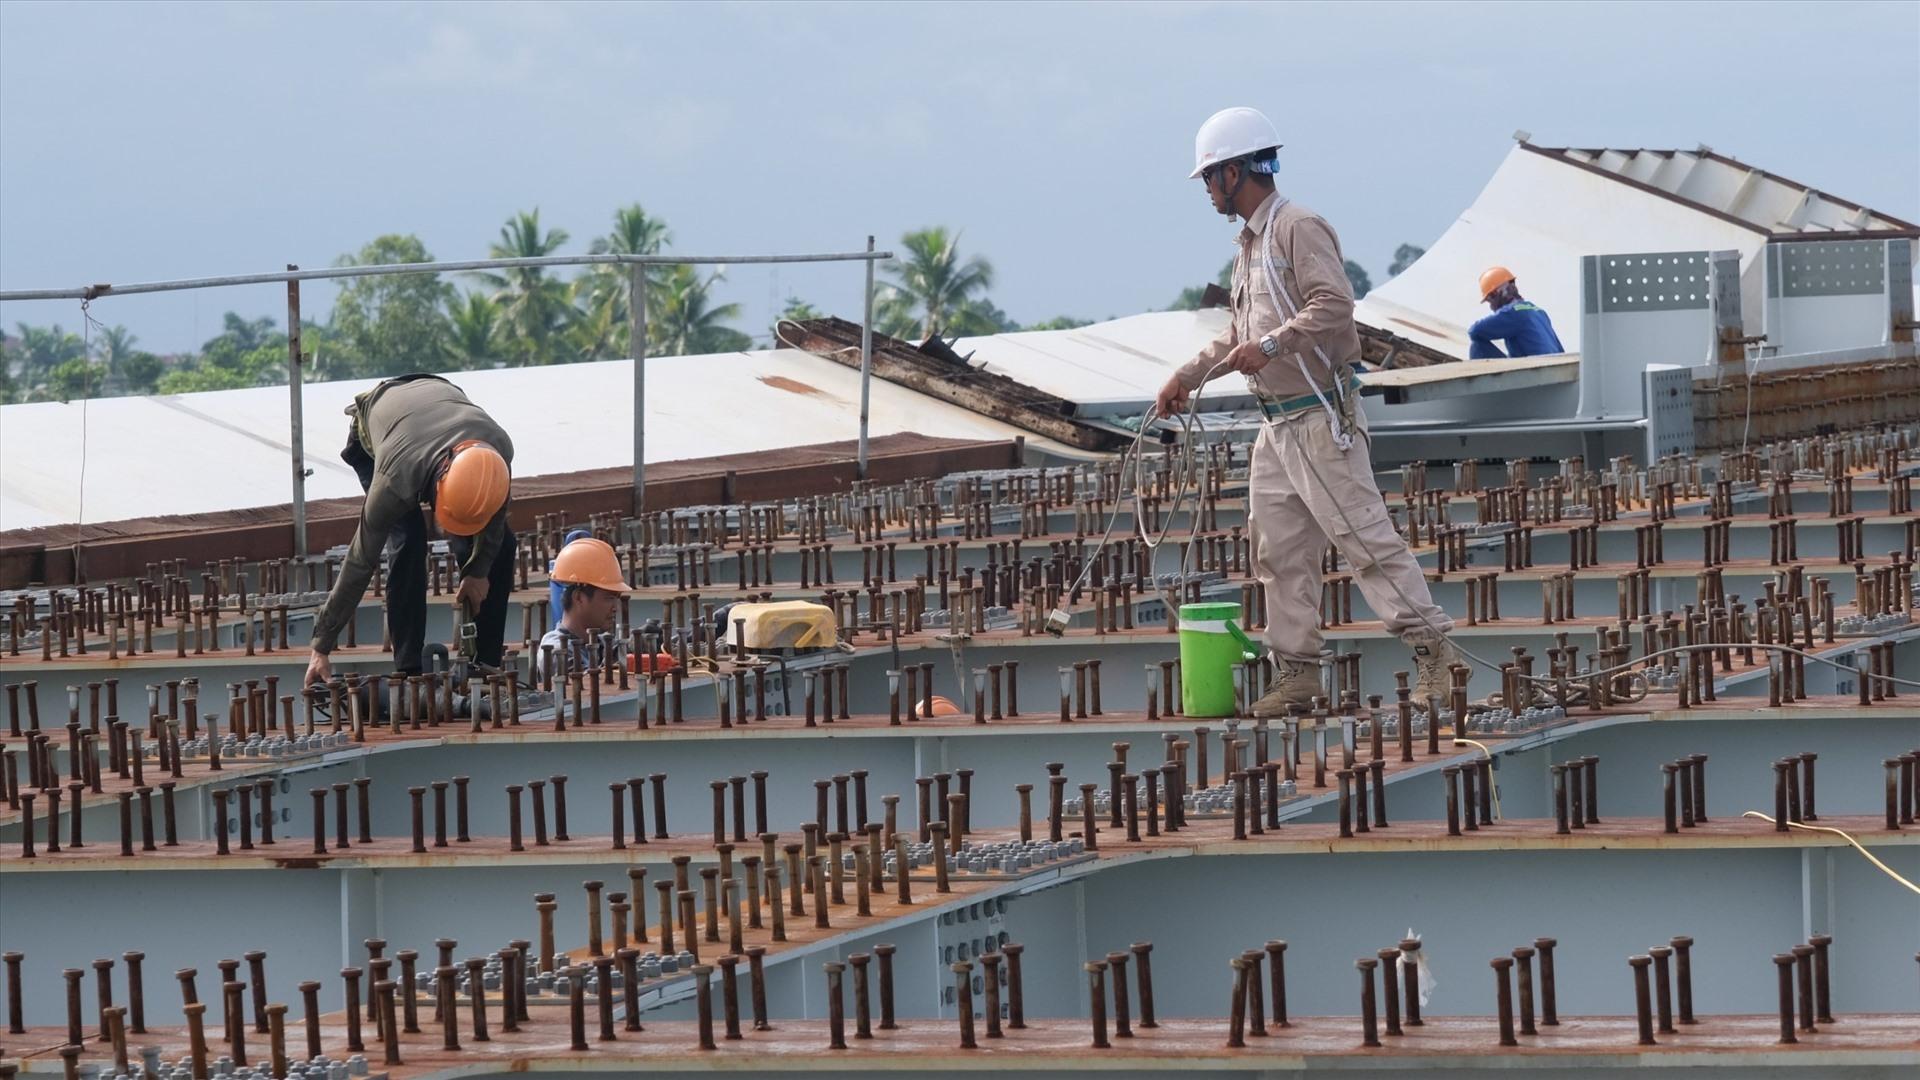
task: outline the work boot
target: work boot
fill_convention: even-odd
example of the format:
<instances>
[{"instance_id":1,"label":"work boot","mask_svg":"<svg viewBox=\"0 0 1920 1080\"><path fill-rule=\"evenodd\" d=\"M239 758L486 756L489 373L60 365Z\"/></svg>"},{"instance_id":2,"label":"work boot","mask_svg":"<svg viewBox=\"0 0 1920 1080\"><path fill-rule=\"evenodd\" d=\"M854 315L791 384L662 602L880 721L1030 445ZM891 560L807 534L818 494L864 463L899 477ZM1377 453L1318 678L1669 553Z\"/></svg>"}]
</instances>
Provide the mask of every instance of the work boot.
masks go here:
<instances>
[{"instance_id":1,"label":"work boot","mask_svg":"<svg viewBox=\"0 0 1920 1080\"><path fill-rule=\"evenodd\" d=\"M1319 665L1299 662L1276 656L1271 659L1275 669L1275 676L1267 693L1254 702L1250 710L1253 717L1261 719L1285 717L1291 705L1310 706L1315 697L1324 696Z\"/></svg>"},{"instance_id":2,"label":"work boot","mask_svg":"<svg viewBox=\"0 0 1920 1080\"><path fill-rule=\"evenodd\" d=\"M1443 709L1449 706L1452 686L1451 666L1459 662L1460 653L1448 638L1434 630L1423 628L1407 632L1401 639L1413 652L1417 673L1413 700L1422 707L1429 697L1436 698Z\"/></svg>"}]
</instances>

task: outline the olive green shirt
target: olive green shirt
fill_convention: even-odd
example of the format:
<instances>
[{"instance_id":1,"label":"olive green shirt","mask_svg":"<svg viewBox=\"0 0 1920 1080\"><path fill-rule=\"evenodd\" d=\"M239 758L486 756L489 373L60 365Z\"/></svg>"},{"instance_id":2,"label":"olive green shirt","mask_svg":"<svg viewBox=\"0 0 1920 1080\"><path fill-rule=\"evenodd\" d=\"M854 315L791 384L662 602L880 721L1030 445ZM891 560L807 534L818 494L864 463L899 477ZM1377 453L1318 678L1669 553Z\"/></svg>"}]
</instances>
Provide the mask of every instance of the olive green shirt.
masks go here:
<instances>
[{"instance_id":1,"label":"olive green shirt","mask_svg":"<svg viewBox=\"0 0 1920 1080\"><path fill-rule=\"evenodd\" d=\"M494 448L511 464L514 449L505 431L453 384L435 376L414 376L386 381L357 396L348 410L360 441L373 460L374 474L341 572L315 620L311 647L322 654L332 651L343 628L364 595L393 529L430 499L440 466L457 443L476 439ZM505 502L475 538L461 575L485 578L507 532L508 506Z\"/></svg>"}]
</instances>

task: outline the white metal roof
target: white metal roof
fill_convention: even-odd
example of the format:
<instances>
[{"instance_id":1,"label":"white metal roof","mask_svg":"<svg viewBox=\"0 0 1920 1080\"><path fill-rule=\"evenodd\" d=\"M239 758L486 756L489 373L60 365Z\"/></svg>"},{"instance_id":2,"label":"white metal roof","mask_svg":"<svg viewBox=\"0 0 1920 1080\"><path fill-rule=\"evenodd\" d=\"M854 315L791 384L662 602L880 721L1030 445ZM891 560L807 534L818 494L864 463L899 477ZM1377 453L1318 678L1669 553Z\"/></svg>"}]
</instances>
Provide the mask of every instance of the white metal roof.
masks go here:
<instances>
[{"instance_id":1,"label":"white metal roof","mask_svg":"<svg viewBox=\"0 0 1920 1080\"><path fill-rule=\"evenodd\" d=\"M0 530L273 505L290 501L289 394L283 386L169 396L108 398L82 402L0 406ZM647 360L647 458L660 463L853 439L858 434L859 372L803 351L781 350ZM515 475L534 476L631 465L631 361L616 361L458 373L449 376L508 430L515 440ZM1065 457L1083 454L998 421L878 379L872 381L871 434L911 432L937 437L1003 440L1025 435L1030 445ZM308 498L358 496L358 480L338 456L345 441L347 404L376 380L308 384L303 391Z\"/></svg>"},{"instance_id":2,"label":"white metal roof","mask_svg":"<svg viewBox=\"0 0 1920 1080\"><path fill-rule=\"evenodd\" d=\"M1740 250L1744 272L1766 239L1761 233L1671 199L1515 146L1474 201L1413 266L1376 287L1357 303L1355 319L1464 360L1468 352L1467 326L1488 311L1478 300L1477 279L1491 265L1510 268L1524 297L1546 309L1564 346L1577 350L1581 324L1580 259L1584 255L1697 250ZM1757 290L1752 313L1759 314Z\"/></svg>"},{"instance_id":3,"label":"white metal roof","mask_svg":"<svg viewBox=\"0 0 1920 1080\"><path fill-rule=\"evenodd\" d=\"M1223 308L1197 311L1152 312L1066 330L1028 331L958 339L952 348L979 368L1075 403L1087 414L1101 415L1150 398L1175 369L1226 327L1230 316Z\"/></svg>"},{"instance_id":4,"label":"white metal roof","mask_svg":"<svg viewBox=\"0 0 1920 1080\"><path fill-rule=\"evenodd\" d=\"M1478 302L1477 278L1495 264L1511 269L1524 296L1546 309L1564 346L1577 350L1581 325L1579 262L1584 255L1736 249L1741 255L1743 316L1750 331L1760 326L1763 283L1758 253L1769 238L1835 232L1912 229L1909 224L1706 151L1552 150L1521 144L1514 146L1471 206L1409 269L1374 288L1356 307L1355 319L1464 360L1468 351L1467 327L1488 310Z\"/></svg>"},{"instance_id":5,"label":"white metal roof","mask_svg":"<svg viewBox=\"0 0 1920 1080\"><path fill-rule=\"evenodd\" d=\"M1528 146L1534 153L1558 156L1661 191L1707 211L1734 217L1758 229L1778 235L1816 234L1915 229L1915 225L1713 152L1704 145L1693 150L1545 148Z\"/></svg>"}]
</instances>

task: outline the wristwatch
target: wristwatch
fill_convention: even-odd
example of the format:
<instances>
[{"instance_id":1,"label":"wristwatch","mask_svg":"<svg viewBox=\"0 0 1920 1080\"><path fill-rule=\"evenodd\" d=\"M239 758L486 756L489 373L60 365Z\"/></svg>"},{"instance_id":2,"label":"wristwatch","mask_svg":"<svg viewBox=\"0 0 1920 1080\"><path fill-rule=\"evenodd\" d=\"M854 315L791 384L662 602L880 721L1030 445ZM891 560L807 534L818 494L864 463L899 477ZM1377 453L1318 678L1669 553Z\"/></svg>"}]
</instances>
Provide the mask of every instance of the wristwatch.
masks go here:
<instances>
[{"instance_id":1,"label":"wristwatch","mask_svg":"<svg viewBox=\"0 0 1920 1080\"><path fill-rule=\"evenodd\" d=\"M1271 336L1264 336L1257 341L1261 352L1269 358L1275 357L1278 352L1278 346Z\"/></svg>"}]
</instances>

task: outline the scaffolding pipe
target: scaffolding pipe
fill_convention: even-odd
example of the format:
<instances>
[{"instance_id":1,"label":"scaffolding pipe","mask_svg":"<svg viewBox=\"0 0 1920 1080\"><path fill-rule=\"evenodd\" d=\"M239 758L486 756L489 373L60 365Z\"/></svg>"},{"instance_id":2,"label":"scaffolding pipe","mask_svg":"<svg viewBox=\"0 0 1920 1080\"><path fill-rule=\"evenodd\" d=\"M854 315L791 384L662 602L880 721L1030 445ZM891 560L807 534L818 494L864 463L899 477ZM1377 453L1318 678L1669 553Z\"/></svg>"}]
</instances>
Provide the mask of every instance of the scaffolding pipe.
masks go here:
<instances>
[{"instance_id":1,"label":"scaffolding pipe","mask_svg":"<svg viewBox=\"0 0 1920 1080\"><path fill-rule=\"evenodd\" d=\"M865 265L864 311L861 327L860 392L859 426L857 448L857 478L864 482L868 476L868 453L872 356L872 324L875 293L874 280L874 260L870 256ZM867 253L871 256L874 250L874 237L870 234L867 239Z\"/></svg>"},{"instance_id":2,"label":"scaffolding pipe","mask_svg":"<svg viewBox=\"0 0 1920 1080\"><path fill-rule=\"evenodd\" d=\"M290 438L292 494L291 502L294 556L302 560L309 554L306 521L303 403L303 388L300 301L300 281L290 279L287 283L288 373L290 416ZM288 271L298 271L298 265L287 264Z\"/></svg>"},{"instance_id":3,"label":"scaffolding pipe","mask_svg":"<svg viewBox=\"0 0 1920 1080\"><path fill-rule=\"evenodd\" d=\"M632 357L633 428L632 511L636 519L645 512L645 390L644 362L646 354L647 317L646 312L646 266L633 264L630 268L630 303L629 320L630 350Z\"/></svg>"},{"instance_id":4,"label":"scaffolding pipe","mask_svg":"<svg viewBox=\"0 0 1920 1080\"><path fill-rule=\"evenodd\" d=\"M0 291L0 302L70 299L92 300L100 297L295 281L337 279L417 273L432 274L481 270L590 265L691 265L772 264L892 259L892 253L868 251L793 255L692 256L601 254L333 267L311 270L117 284L103 283L74 288Z\"/></svg>"}]
</instances>

